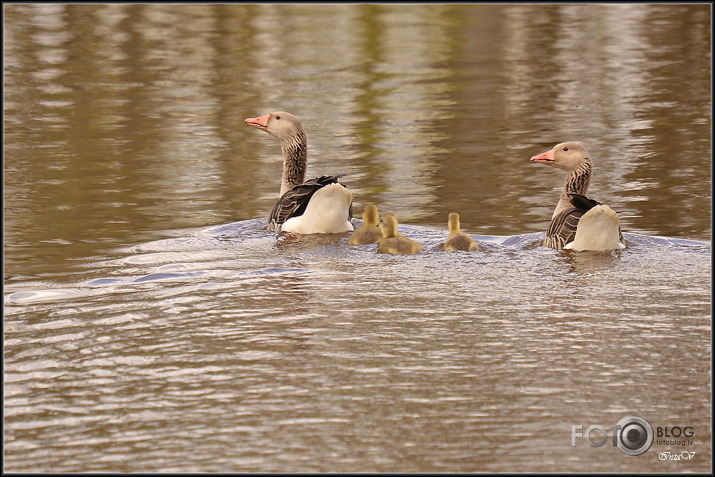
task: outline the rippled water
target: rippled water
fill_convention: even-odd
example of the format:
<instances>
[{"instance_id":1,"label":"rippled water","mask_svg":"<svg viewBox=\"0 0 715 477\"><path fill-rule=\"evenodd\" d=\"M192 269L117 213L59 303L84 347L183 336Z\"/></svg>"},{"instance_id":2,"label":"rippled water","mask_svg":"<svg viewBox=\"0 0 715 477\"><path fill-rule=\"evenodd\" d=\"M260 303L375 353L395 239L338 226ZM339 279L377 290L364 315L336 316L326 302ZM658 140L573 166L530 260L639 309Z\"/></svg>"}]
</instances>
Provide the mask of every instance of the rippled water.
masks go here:
<instances>
[{"instance_id":1,"label":"rippled water","mask_svg":"<svg viewBox=\"0 0 715 477\"><path fill-rule=\"evenodd\" d=\"M194 472L472 472L495 471L705 472L711 470L710 9L708 5L333 5L46 5L5 6L5 470L22 472L157 471ZM244 118L279 109L291 110L304 120L310 143L309 175L345 172L359 211L368 200L399 216L403 233L421 242L427 251L417 256L382 256L372 246L348 247L345 236L281 237L262 228L279 188L279 147L271 137L241 125ZM589 194L620 210L628 249L606 253L566 253L539 247L564 178L559 172L529 163L528 158L566 139L584 141L594 155L595 174ZM654 427L693 426L692 445L658 443L642 456L628 457L610 444L594 449L581 439L572 447L571 425L612 425L630 413L646 417ZM440 252L450 211L461 213L463 229L482 242L483 253ZM660 453L695 451L691 461L661 461Z\"/></svg>"},{"instance_id":2,"label":"rippled water","mask_svg":"<svg viewBox=\"0 0 715 477\"><path fill-rule=\"evenodd\" d=\"M6 332L6 416L13 468L62 470L291 471L413 472L584 469L608 471L615 463L624 470L664 469L656 459L639 460L612 449L570 448L570 424L613 423L632 412L648 415L653 423L686 423L697 426L697 451L706 456L709 439L708 366L710 323L710 244L626 234L630 247L620 252L567 254L533 246L543 234L512 237L477 236L486 251L473 253L434 250L447 234L423 228L402 228L428 249L420 256L382 256L372 246L348 247L344 237L278 237L263 230L263 220L252 220L198 231L116 252L119 257L74 265L76 282L63 286L38 283L8 297ZM668 269L668 278L653 273L654 263Z\"/></svg>"}]
</instances>

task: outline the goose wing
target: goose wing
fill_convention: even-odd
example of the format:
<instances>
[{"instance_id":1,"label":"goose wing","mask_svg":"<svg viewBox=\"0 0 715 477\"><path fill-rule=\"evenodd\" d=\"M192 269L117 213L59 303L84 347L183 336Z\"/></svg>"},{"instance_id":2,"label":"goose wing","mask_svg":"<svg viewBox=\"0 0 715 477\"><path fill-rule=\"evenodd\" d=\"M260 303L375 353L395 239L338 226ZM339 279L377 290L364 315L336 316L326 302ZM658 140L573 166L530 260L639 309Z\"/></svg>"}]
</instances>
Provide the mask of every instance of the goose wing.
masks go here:
<instances>
[{"instance_id":1,"label":"goose wing","mask_svg":"<svg viewBox=\"0 0 715 477\"><path fill-rule=\"evenodd\" d=\"M573 207L564 210L553 218L547 230L547 235L544 241L544 246L561 249L568 243L574 240L579 221L586 211L578 208Z\"/></svg>"},{"instance_id":2,"label":"goose wing","mask_svg":"<svg viewBox=\"0 0 715 477\"><path fill-rule=\"evenodd\" d=\"M573 206L578 209L583 211L584 213L588 211L594 207L598 205L604 205L600 202L589 198L584 195L576 193L567 193L571 197L570 201Z\"/></svg>"},{"instance_id":3,"label":"goose wing","mask_svg":"<svg viewBox=\"0 0 715 477\"><path fill-rule=\"evenodd\" d=\"M553 218L547 231L547 236L544 242L545 246L561 249L567 244L571 242L575 239L577 227L583 215L597 205L604 205L600 202L589 198L584 195L575 193L570 193L572 208L566 209ZM619 239L623 243L623 236L619 226Z\"/></svg>"},{"instance_id":4,"label":"goose wing","mask_svg":"<svg viewBox=\"0 0 715 477\"><path fill-rule=\"evenodd\" d=\"M330 184L338 183L339 175L332 176L322 176L309 180L290 189L279 198L272 210L269 219L268 230L280 230L280 225L290 218L296 216L302 215L305 211L312 196L320 189ZM352 205L349 211L349 216L348 220L352 218Z\"/></svg>"}]
</instances>

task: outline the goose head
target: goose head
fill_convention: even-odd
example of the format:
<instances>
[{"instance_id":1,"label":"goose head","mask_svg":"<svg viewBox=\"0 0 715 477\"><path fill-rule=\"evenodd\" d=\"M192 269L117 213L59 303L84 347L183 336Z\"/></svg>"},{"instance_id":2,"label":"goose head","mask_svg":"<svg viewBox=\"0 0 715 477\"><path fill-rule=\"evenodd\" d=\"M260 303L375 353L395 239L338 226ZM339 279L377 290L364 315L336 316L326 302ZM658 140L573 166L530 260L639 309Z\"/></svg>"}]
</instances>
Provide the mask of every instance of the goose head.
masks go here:
<instances>
[{"instance_id":1,"label":"goose head","mask_svg":"<svg viewBox=\"0 0 715 477\"><path fill-rule=\"evenodd\" d=\"M381 218L379 222L379 226L383 234L383 238L389 238L396 237L398 232L398 222L396 216L392 213L385 213Z\"/></svg>"},{"instance_id":2,"label":"goose head","mask_svg":"<svg viewBox=\"0 0 715 477\"><path fill-rule=\"evenodd\" d=\"M260 117L244 119L245 124L267 132L282 141L289 141L296 137L304 133L301 123L297 117L287 112L281 111L275 112Z\"/></svg>"},{"instance_id":3,"label":"goose head","mask_svg":"<svg viewBox=\"0 0 715 477\"><path fill-rule=\"evenodd\" d=\"M590 157L585 147L581 144L577 142L564 142L556 145L550 150L538 155L531 157L530 162L545 164L569 171L576 170L585 164L590 162Z\"/></svg>"}]
</instances>

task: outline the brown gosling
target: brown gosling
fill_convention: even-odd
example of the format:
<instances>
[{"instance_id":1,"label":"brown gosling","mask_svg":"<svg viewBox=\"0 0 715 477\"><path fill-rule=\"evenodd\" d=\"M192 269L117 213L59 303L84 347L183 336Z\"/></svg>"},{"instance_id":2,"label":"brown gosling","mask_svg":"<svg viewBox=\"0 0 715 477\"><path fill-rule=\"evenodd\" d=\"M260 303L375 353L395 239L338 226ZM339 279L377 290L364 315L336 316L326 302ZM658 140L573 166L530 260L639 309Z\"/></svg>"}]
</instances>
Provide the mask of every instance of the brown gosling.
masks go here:
<instances>
[{"instance_id":1,"label":"brown gosling","mask_svg":"<svg viewBox=\"0 0 715 477\"><path fill-rule=\"evenodd\" d=\"M449 233L449 237L444 244L444 250L449 251L479 251L480 248L477 242L470 236L460 230L460 218L458 213L453 212L449 214L448 219Z\"/></svg>"},{"instance_id":2,"label":"brown gosling","mask_svg":"<svg viewBox=\"0 0 715 477\"><path fill-rule=\"evenodd\" d=\"M353 232L348 241L348 245L361 245L377 243L383 236L382 232L378 225L378 209L374 204L368 203L365 206L362 216L364 224Z\"/></svg>"},{"instance_id":3,"label":"brown gosling","mask_svg":"<svg viewBox=\"0 0 715 477\"><path fill-rule=\"evenodd\" d=\"M378 243L378 252L388 254L419 254L422 250L421 245L410 239L399 234L398 229L398 222L396 216L391 213L386 213L381 218L379 224L383 236Z\"/></svg>"}]
</instances>

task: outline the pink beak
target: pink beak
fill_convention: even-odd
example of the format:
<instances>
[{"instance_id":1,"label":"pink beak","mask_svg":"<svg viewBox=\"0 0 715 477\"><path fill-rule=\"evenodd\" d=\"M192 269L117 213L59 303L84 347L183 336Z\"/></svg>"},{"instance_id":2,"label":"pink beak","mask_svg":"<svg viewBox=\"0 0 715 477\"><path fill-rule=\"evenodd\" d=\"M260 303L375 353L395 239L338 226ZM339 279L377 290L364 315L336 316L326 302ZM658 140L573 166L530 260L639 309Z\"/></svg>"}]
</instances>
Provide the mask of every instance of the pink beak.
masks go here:
<instances>
[{"instance_id":1,"label":"pink beak","mask_svg":"<svg viewBox=\"0 0 715 477\"><path fill-rule=\"evenodd\" d=\"M536 163L540 163L549 165L553 165L555 161L555 156L554 158L555 151L552 149L541 154L531 157L530 161Z\"/></svg>"},{"instance_id":2,"label":"pink beak","mask_svg":"<svg viewBox=\"0 0 715 477\"><path fill-rule=\"evenodd\" d=\"M248 118L244 120L245 124L260 129L266 129L268 126L268 120L271 114L268 114L263 116L255 118Z\"/></svg>"}]
</instances>

